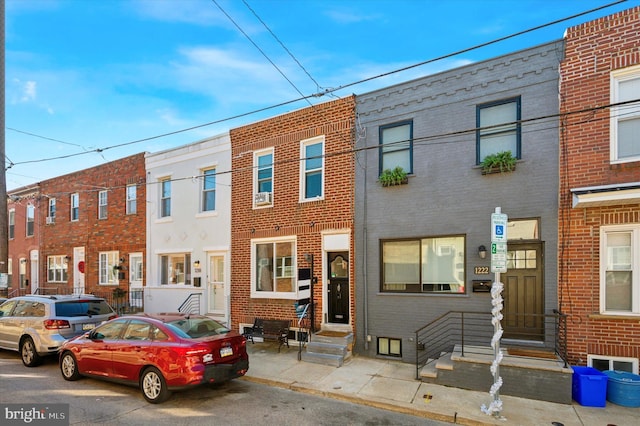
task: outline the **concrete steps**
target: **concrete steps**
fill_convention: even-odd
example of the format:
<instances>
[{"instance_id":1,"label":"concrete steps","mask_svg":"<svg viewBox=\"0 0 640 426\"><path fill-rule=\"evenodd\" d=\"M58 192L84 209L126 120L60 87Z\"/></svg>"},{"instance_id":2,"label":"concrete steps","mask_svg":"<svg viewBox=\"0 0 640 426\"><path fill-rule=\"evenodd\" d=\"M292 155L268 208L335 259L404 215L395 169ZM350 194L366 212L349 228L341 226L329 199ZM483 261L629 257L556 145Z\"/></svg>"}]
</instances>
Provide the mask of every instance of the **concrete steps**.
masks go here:
<instances>
[{"instance_id":1,"label":"concrete steps","mask_svg":"<svg viewBox=\"0 0 640 426\"><path fill-rule=\"evenodd\" d=\"M307 343L305 350L302 353L301 359L306 362L328 365L337 367L341 367L345 362L349 360L352 355L353 337L353 333L321 332L311 336L311 341Z\"/></svg>"},{"instance_id":2,"label":"concrete steps","mask_svg":"<svg viewBox=\"0 0 640 426\"><path fill-rule=\"evenodd\" d=\"M500 390L500 394L565 404L572 404L572 368L564 366L563 362L559 359L543 359L531 357L513 356L503 351L504 358L500 364L500 375L503 380L503 385ZM488 392L493 382L493 377L489 370L495 356L491 348L477 347L465 347L464 355L459 345L451 352L442 354L438 359L429 359L420 372L420 379L424 382L478 391L486 390Z\"/></svg>"}]
</instances>

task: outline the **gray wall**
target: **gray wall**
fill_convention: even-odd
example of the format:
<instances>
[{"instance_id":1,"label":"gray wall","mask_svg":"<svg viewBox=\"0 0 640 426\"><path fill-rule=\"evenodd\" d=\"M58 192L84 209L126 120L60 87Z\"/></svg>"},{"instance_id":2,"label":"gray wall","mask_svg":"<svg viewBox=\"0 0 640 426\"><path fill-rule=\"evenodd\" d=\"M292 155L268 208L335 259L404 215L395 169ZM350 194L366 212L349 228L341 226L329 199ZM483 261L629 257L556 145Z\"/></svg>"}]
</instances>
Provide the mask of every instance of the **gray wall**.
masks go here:
<instances>
[{"instance_id":1,"label":"gray wall","mask_svg":"<svg viewBox=\"0 0 640 426\"><path fill-rule=\"evenodd\" d=\"M522 124L521 159L513 173L483 175L476 163L476 137L473 131L461 135L426 137L476 129L476 105L520 95L522 120L558 114L558 71L564 48L562 40L550 43L357 96L357 124L356 147L362 149L356 156L356 293L357 331L355 352L376 357L376 337L402 338L403 361L415 362L414 332L435 318L451 310L491 311L490 293L473 293L470 286L473 279L493 279L493 275L474 276L474 266L490 266L490 254L483 260L477 256L478 245L490 246L490 216L498 206L511 218L540 218L541 236L544 246L545 314L557 306L558 117ZM421 294L384 294L380 293L380 239L431 237L452 234L466 235L465 273L466 295ZM384 188L378 183L378 127L408 119L413 120L413 174L406 185ZM372 337L370 343L365 342L367 334Z\"/></svg>"}]
</instances>

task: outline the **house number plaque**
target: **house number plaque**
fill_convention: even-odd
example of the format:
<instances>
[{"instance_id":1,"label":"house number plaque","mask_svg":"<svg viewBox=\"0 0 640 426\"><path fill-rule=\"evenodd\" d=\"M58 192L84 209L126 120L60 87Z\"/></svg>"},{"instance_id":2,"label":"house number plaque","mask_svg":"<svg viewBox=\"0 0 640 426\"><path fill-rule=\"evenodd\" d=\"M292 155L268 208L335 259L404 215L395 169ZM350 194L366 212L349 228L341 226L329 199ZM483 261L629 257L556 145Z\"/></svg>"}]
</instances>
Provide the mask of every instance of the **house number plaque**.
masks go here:
<instances>
[{"instance_id":1,"label":"house number plaque","mask_svg":"<svg viewBox=\"0 0 640 426\"><path fill-rule=\"evenodd\" d=\"M479 275L484 275L489 274L489 267L487 266L478 266L474 267L474 274Z\"/></svg>"}]
</instances>

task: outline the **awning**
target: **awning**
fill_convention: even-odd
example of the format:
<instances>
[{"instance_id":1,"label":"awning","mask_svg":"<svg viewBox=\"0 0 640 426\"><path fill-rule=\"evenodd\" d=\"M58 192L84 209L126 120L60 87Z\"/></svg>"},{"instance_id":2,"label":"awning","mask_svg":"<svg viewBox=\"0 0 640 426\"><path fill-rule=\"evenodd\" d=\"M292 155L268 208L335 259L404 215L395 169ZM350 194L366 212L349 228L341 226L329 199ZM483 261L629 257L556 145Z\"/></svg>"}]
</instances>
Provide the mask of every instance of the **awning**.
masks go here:
<instances>
[{"instance_id":1,"label":"awning","mask_svg":"<svg viewBox=\"0 0 640 426\"><path fill-rule=\"evenodd\" d=\"M620 204L640 204L640 182L633 183L613 184L607 185L587 187L571 189L573 196L573 208L582 207L602 206Z\"/></svg>"}]
</instances>

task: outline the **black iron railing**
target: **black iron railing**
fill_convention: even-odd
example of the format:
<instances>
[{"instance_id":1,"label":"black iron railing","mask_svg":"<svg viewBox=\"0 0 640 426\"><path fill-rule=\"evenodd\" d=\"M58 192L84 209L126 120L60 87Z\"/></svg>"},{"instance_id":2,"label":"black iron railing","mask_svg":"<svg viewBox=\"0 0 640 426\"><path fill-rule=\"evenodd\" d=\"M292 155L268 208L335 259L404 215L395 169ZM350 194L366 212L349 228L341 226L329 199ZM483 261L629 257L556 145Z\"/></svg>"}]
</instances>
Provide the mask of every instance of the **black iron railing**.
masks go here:
<instances>
[{"instance_id":1,"label":"black iron railing","mask_svg":"<svg viewBox=\"0 0 640 426\"><path fill-rule=\"evenodd\" d=\"M485 348L491 345L491 340L494 334L494 328L491 322L492 314L488 312L477 312L449 311L432 321L415 332L416 350L416 378L419 379L420 371L427 363L434 362L443 355L452 352L457 345L460 349L463 357L475 347ZM503 340L508 340L511 346L534 347L538 349L552 350L567 366L567 340L566 315L554 309L552 314L505 314L502 322L504 331Z\"/></svg>"},{"instance_id":2,"label":"black iron railing","mask_svg":"<svg viewBox=\"0 0 640 426\"><path fill-rule=\"evenodd\" d=\"M187 313L200 314L201 299L202 295L201 293L191 293L180 306L178 309L178 312Z\"/></svg>"}]
</instances>

